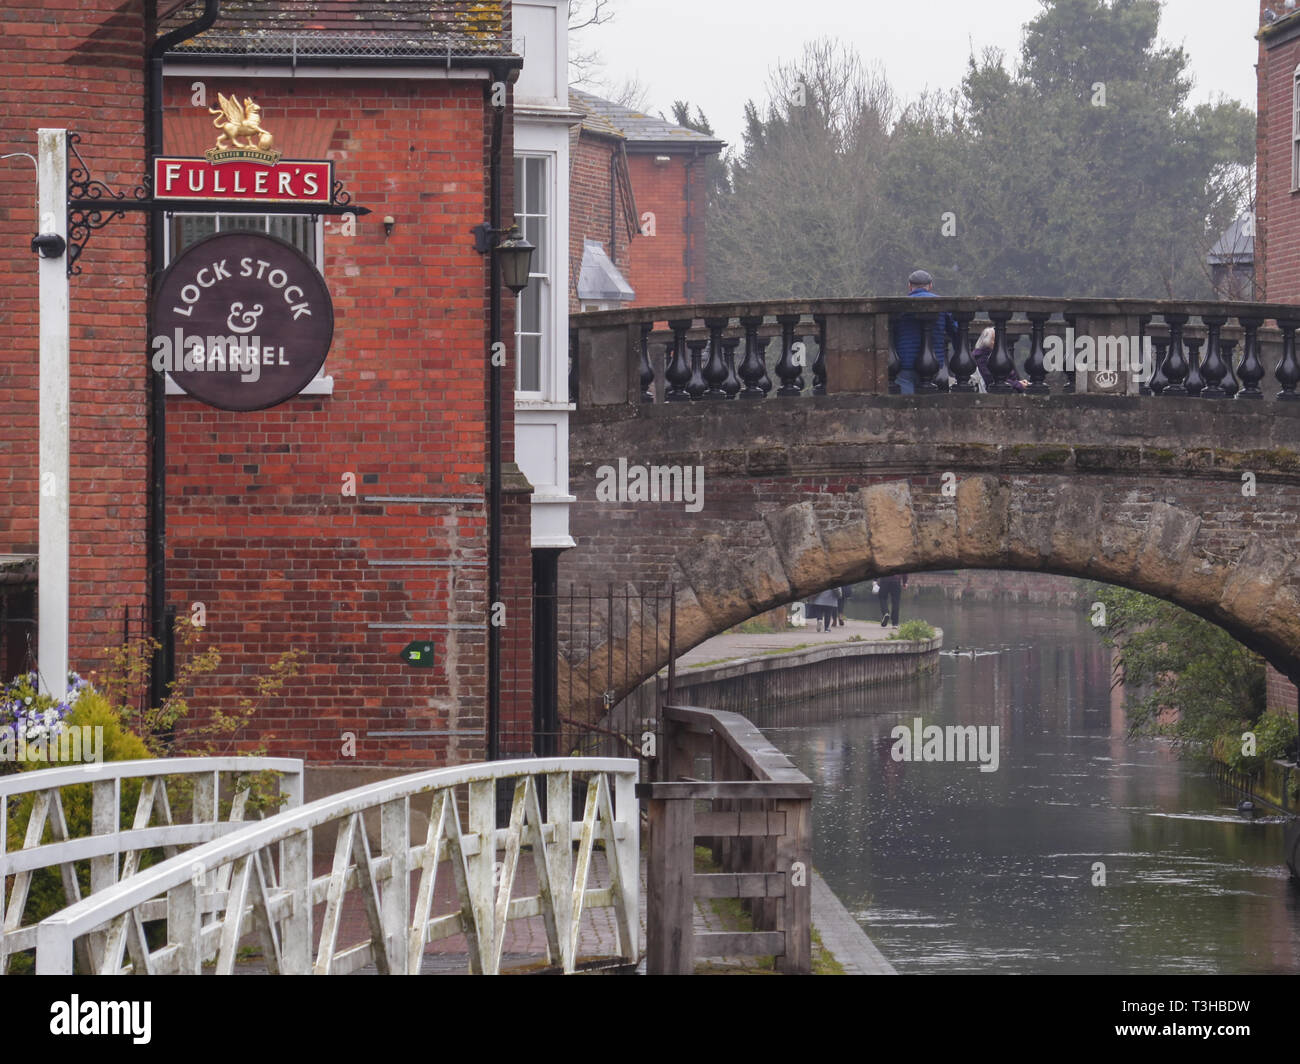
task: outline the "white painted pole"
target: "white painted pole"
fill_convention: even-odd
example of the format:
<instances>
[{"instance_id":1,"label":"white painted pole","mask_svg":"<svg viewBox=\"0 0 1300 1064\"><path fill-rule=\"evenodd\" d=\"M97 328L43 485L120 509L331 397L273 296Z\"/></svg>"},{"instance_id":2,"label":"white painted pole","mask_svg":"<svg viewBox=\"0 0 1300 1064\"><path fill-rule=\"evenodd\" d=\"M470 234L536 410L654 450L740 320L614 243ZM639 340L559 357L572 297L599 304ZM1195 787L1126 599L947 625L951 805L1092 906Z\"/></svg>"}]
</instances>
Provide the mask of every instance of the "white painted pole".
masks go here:
<instances>
[{"instance_id":1,"label":"white painted pole","mask_svg":"<svg viewBox=\"0 0 1300 1064\"><path fill-rule=\"evenodd\" d=\"M67 690L69 615L69 472L70 433L69 368L69 286L66 254L38 260L40 325L39 438L39 471L38 649L39 691L61 698ZM38 129L38 233L67 237L67 170L66 129Z\"/></svg>"}]
</instances>

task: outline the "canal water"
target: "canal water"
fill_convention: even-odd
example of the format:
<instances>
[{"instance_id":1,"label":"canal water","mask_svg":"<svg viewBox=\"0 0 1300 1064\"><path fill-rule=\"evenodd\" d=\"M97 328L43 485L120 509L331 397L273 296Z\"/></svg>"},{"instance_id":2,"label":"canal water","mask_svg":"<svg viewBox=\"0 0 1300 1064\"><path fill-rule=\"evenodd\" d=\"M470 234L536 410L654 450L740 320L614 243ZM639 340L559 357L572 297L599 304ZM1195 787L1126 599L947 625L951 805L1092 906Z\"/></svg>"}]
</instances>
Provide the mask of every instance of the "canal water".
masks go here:
<instances>
[{"instance_id":1,"label":"canal water","mask_svg":"<svg viewBox=\"0 0 1300 1064\"><path fill-rule=\"evenodd\" d=\"M945 630L938 673L902 685L848 692L750 714L770 738L814 781L815 866L900 973L1300 973L1300 894L1281 861L1283 829L1277 820L1244 821L1235 813L1236 798L1161 740L1126 741L1121 697L1110 689L1109 656L1081 609L1001 603L962 603L904 593L903 617L920 616ZM979 762L894 761L891 727L921 724L998 726L998 770L981 772ZM849 611L868 618L868 602L853 599Z\"/></svg>"}]
</instances>

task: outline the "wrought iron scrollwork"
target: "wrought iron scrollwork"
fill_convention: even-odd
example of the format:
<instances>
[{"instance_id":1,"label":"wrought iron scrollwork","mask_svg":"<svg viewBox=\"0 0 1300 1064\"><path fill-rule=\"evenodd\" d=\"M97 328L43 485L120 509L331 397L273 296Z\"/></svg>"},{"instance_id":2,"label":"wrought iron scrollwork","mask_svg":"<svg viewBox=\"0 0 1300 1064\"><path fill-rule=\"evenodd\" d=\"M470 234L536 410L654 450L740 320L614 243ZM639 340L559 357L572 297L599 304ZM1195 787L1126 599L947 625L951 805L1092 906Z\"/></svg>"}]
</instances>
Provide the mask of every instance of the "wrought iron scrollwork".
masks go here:
<instances>
[{"instance_id":1,"label":"wrought iron scrollwork","mask_svg":"<svg viewBox=\"0 0 1300 1064\"><path fill-rule=\"evenodd\" d=\"M127 193L117 191L103 181L94 177L76 148L81 138L76 132L69 132L67 139L69 156L68 163L67 270L69 277L82 273L78 260L92 232L104 227L115 218L124 217L128 210L149 209L152 193L148 179Z\"/></svg>"}]
</instances>

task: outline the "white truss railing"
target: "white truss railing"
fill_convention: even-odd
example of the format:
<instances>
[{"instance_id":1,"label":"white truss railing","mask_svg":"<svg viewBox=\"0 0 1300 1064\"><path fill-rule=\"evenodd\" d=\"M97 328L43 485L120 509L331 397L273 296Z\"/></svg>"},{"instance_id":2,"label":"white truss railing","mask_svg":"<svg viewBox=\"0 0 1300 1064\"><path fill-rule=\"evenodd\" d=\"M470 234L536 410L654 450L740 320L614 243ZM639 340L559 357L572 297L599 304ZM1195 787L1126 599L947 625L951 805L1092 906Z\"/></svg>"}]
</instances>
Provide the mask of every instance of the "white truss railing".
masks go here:
<instances>
[{"instance_id":1,"label":"white truss railing","mask_svg":"<svg viewBox=\"0 0 1300 1064\"><path fill-rule=\"evenodd\" d=\"M483 763L414 774L360 787L278 814L152 867L42 921L37 934L37 974L72 973L75 943L100 932L109 944L91 969L98 974L197 974L214 957L216 974L231 974L244 936L255 934L269 972L285 974L345 974L373 963L381 974L417 974L427 944L457 935L465 936L470 972L496 974L500 968L509 920L541 917L548 961L570 973L576 966L582 915L588 908L614 908L620 959L635 964L639 949L639 806L634 791L639 765L632 759L545 758ZM340 945L348 895L355 890L370 938ZM313 876L313 831L335 827L332 867L325 875ZM442 863L447 862L454 890L452 911L435 915L435 892ZM514 898L517 872L528 847L537 880L535 894ZM497 783L515 780L509 826L497 828ZM146 945L142 921L166 918L166 943L152 950ZM609 886L590 887L597 843L603 843ZM573 821L573 776L587 776L584 817ZM416 812L429 814L424 841L411 845L411 816ZM365 814L378 814L380 836L378 851L371 850ZM312 907L324 903L324 912L316 926ZM545 816L541 810L539 780L545 785ZM124 945L131 950L131 963L124 968Z\"/></svg>"},{"instance_id":2,"label":"white truss railing","mask_svg":"<svg viewBox=\"0 0 1300 1064\"><path fill-rule=\"evenodd\" d=\"M185 757L90 764L38 770L0 777L0 946L0 974L6 974L12 954L37 946L37 926L21 926L34 872L58 867L66 903L72 906L83 898L75 862L89 861L91 895L95 894L136 873L142 852L161 847L168 858L242 827L249 790L235 786L238 778L261 772L280 773L279 788L288 808L300 807L303 795L303 762L297 759L255 757ZM91 793L90 834L73 839L65 809L64 788L88 786ZM28 810L22 849L7 851L10 806ZM92 936L78 944L83 971L95 966L104 946L103 936ZM140 791L130 828L122 828L123 783L139 783ZM167 783L184 790L191 822L177 824L173 818ZM219 818L223 775L230 802L228 820ZM47 828L52 841L42 844Z\"/></svg>"}]
</instances>

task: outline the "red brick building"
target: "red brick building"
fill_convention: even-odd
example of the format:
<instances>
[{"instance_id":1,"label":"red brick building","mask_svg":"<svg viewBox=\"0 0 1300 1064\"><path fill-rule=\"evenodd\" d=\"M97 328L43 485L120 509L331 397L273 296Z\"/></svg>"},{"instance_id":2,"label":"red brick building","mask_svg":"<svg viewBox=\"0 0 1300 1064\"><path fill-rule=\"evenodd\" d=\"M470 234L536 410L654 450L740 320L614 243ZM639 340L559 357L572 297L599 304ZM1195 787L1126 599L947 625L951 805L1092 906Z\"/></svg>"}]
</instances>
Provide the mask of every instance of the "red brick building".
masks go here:
<instances>
[{"instance_id":1,"label":"red brick building","mask_svg":"<svg viewBox=\"0 0 1300 1064\"><path fill-rule=\"evenodd\" d=\"M570 107L582 117L572 136L570 257L573 286L570 294L572 310L673 304L707 300L705 268L707 162L723 150L723 141L571 88ZM606 283L611 275L590 243L595 242L627 284L623 291Z\"/></svg>"},{"instance_id":2,"label":"red brick building","mask_svg":"<svg viewBox=\"0 0 1300 1064\"><path fill-rule=\"evenodd\" d=\"M507 2L388 0L342 5L303 0L223 0L215 26L173 44L163 60L163 154L196 157L213 144L217 93L255 99L284 159L331 159L343 188L371 215L222 214L220 210L131 215L94 234L73 284L71 662L81 672L105 664L104 648L121 642L124 609L146 601L149 486L148 233L150 223L162 229L159 271L189 244L212 232L248 227L287 239L319 267L332 293L336 331L325 367L303 393L271 409L240 413L204 405L168 381L166 400L166 605L183 617L202 604L205 644L220 649L223 664L196 692L195 707L230 709L284 651L300 651L303 672L261 714L247 740L325 768L387 770L478 760L488 755L488 427L489 271L469 232L488 217L494 129L498 130L503 221L513 214L512 87L518 69ZM36 125L65 125L82 134L81 152L97 177L128 191L145 172L148 87L143 60L151 41L196 19L205 5L192 1L159 25L110 0L21 3L2 12L6 151L30 151ZM18 575L35 550L36 341L31 170L7 164L0 174L0 222L8 234L1 327L8 342L0 368L8 417L0 438L9 458L0 496L0 551ZM514 465L514 303L507 289L502 313L506 355L502 432L501 708L496 753L529 753L532 746L531 486ZM411 668L398 654L413 639L433 643L436 668ZM504 86L504 110L493 108L494 86Z\"/></svg>"},{"instance_id":3,"label":"red brick building","mask_svg":"<svg viewBox=\"0 0 1300 1064\"><path fill-rule=\"evenodd\" d=\"M1276 302L1300 302L1300 9L1261 0L1257 74L1258 94L1256 168L1257 174L1254 245L1255 299ZM1269 708L1297 708L1297 689L1270 667L1268 681Z\"/></svg>"},{"instance_id":4,"label":"red brick building","mask_svg":"<svg viewBox=\"0 0 1300 1064\"><path fill-rule=\"evenodd\" d=\"M73 594L70 611L75 667L83 671L105 663L104 648L121 639L124 606L140 607L146 596L146 509L148 476L146 322L147 273L145 217L134 213L96 233L72 287L70 524ZM144 72L145 18L139 6L64 0L7 0L0 11L0 155L35 152L38 126L73 129L83 134L82 153L93 160L96 175L118 188L130 189L141 182L145 169ZM6 679L28 666L28 644L36 638L35 562L38 549L38 306L36 258L28 248L37 229L34 163L20 154L0 163L0 476L0 607L4 637L0 660Z\"/></svg>"}]
</instances>

